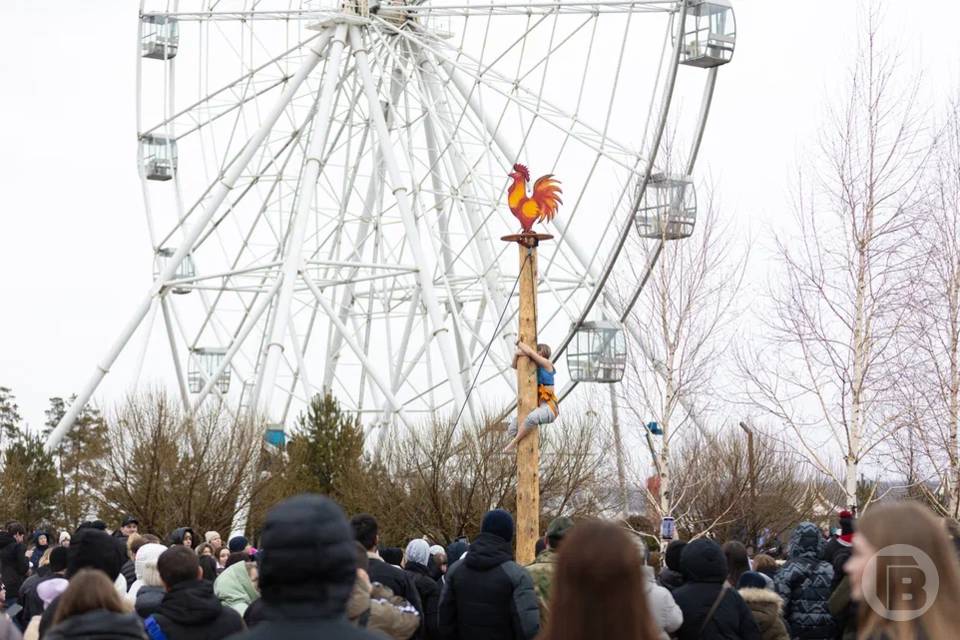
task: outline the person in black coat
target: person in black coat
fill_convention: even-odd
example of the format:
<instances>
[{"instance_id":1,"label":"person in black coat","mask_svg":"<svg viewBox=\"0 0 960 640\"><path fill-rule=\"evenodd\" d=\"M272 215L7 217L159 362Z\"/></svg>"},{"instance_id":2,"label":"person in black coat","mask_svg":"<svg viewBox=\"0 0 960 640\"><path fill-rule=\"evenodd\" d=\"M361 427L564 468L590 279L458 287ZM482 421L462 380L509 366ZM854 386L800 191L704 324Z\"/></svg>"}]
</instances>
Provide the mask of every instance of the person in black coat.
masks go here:
<instances>
[{"instance_id":1,"label":"person in black coat","mask_svg":"<svg viewBox=\"0 0 960 640\"><path fill-rule=\"evenodd\" d=\"M671 593L683 613L683 624L675 635L680 640L761 640L761 634L750 609L736 590L726 584L728 570L724 552L716 542L706 539L698 539L687 544L681 553L680 566L686 582Z\"/></svg>"},{"instance_id":2,"label":"person in black coat","mask_svg":"<svg viewBox=\"0 0 960 640\"><path fill-rule=\"evenodd\" d=\"M440 637L445 640L530 640L539 633L539 607L531 576L513 560L512 542L514 531L513 517L507 512L498 508L484 515L481 527L481 533L471 545L466 556L449 568L440 601L439 618Z\"/></svg>"},{"instance_id":3,"label":"person in black coat","mask_svg":"<svg viewBox=\"0 0 960 640\"><path fill-rule=\"evenodd\" d=\"M106 574L111 581L115 581L120 574L120 570L124 560L121 550L115 539L104 531L89 526L76 531L67 550L68 554L66 577L70 580L84 568L97 569ZM60 598L55 598L43 611L40 624L40 637L46 639L46 633L50 627L58 609Z\"/></svg>"},{"instance_id":4,"label":"person in black coat","mask_svg":"<svg viewBox=\"0 0 960 640\"><path fill-rule=\"evenodd\" d=\"M429 544L424 539L414 539L408 544L405 553L405 559L404 570L409 574L413 581L423 606L421 614L421 625L416 637L426 640L439 640L438 615L440 596L441 591L440 586L433 577L429 568L430 556Z\"/></svg>"},{"instance_id":5,"label":"person in black coat","mask_svg":"<svg viewBox=\"0 0 960 640\"><path fill-rule=\"evenodd\" d=\"M688 542L677 540L673 540L667 546L664 554L666 567L660 573L658 580L659 584L672 592L677 588L683 585L684 579L680 569L680 562L682 553Z\"/></svg>"},{"instance_id":6,"label":"person in black coat","mask_svg":"<svg viewBox=\"0 0 960 640\"><path fill-rule=\"evenodd\" d=\"M19 603L22 607L18 617L21 627L25 628L33 616L42 614L44 610L44 604L38 593L38 588L41 583L51 579L64 578L67 566L68 550L64 547L56 547L50 551L48 570L44 575L37 574L28 578L21 587Z\"/></svg>"},{"instance_id":7,"label":"person in black coat","mask_svg":"<svg viewBox=\"0 0 960 640\"><path fill-rule=\"evenodd\" d=\"M350 522L355 539L362 544L367 551L370 559L368 574L371 582L381 584L391 590L395 596L399 596L407 601L416 608L419 614L423 617L424 609L420 596L412 577L399 567L388 563L380 556L377 550L379 542L378 524L375 518L368 514L360 514L353 517Z\"/></svg>"},{"instance_id":8,"label":"person in black coat","mask_svg":"<svg viewBox=\"0 0 960 640\"><path fill-rule=\"evenodd\" d=\"M165 587L166 591L158 611L144 621L148 633L155 624L168 640L220 640L243 630L244 626L241 615L229 607L224 607L214 593L212 582L201 579L201 571L197 555L188 548L178 544L163 552L158 559L157 568Z\"/></svg>"},{"instance_id":9,"label":"person in black coat","mask_svg":"<svg viewBox=\"0 0 960 640\"><path fill-rule=\"evenodd\" d=\"M0 532L0 577L6 589L6 608L16 604L20 588L27 576L29 568L29 563L26 557L26 548L23 542L26 534L24 526L18 522L12 521L7 523L4 530Z\"/></svg>"},{"instance_id":10,"label":"person in black coat","mask_svg":"<svg viewBox=\"0 0 960 640\"><path fill-rule=\"evenodd\" d=\"M235 640L312 640L316 638L327 640L374 640L381 637L349 623L346 617L346 607L356 579L356 548L349 524L339 506L328 498L317 495L300 495L281 502L268 513L262 532L258 556L260 565L259 582L265 619L254 628L235 636Z\"/></svg>"}]
</instances>

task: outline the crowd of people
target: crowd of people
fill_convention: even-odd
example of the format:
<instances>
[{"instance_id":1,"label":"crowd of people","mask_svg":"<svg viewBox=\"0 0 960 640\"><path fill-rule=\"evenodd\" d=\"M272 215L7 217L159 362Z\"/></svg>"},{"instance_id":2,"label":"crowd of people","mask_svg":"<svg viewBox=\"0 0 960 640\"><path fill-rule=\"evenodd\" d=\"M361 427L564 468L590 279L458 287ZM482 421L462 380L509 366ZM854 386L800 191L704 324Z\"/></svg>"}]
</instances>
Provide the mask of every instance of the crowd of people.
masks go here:
<instances>
[{"instance_id":1,"label":"crowd of people","mask_svg":"<svg viewBox=\"0 0 960 640\"><path fill-rule=\"evenodd\" d=\"M304 495L285 500L270 511L254 548L242 535L224 541L215 530L200 536L190 527L178 528L163 539L140 531L136 517L126 517L112 533L101 520L85 523L73 533L27 532L17 521L0 531L0 570L5 616L0 617L0 640L25 638L66 639L215 640L225 638L298 640L302 638L426 640L692 640L696 639L791 640L935 640L960 637L960 550L955 528L912 501L872 506L858 522L849 511L839 513L839 529L829 538L813 523L801 523L792 532L785 558L756 553L737 540L720 544L705 535L690 541L673 540L661 554L619 523L558 517L549 524L533 564L522 566L514 560L514 521L510 513L498 508L485 513L475 540L458 539L444 547L418 537L401 548L382 545L376 517L363 513L348 520L338 505L324 496ZM889 548L898 553L881 571L876 564Z\"/></svg>"}]
</instances>

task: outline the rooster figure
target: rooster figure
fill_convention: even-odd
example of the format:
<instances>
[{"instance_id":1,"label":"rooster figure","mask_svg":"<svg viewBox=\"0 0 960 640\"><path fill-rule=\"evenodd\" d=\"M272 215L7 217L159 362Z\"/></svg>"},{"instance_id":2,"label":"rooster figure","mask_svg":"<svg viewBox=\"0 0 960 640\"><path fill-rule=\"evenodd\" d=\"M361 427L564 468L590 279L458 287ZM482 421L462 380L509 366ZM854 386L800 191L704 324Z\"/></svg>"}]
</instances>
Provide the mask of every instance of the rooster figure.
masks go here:
<instances>
[{"instance_id":1,"label":"rooster figure","mask_svg":"<svg viewBox=\"0 0 960 640\"><path fill-rule=\"evenodd\" d=\"M553 179L553 175L545 175L536 180L533 187L533 192L531 196L527 197L527 185L530 180L530 173L526 166L519 164L515 164L509 176L513 181L508 190L508 204L514 216L521 222L523 233L530 233L534 222L552 221L562 201L560 197L561 191L559 182Z\"/></svg>"}]
</instances>

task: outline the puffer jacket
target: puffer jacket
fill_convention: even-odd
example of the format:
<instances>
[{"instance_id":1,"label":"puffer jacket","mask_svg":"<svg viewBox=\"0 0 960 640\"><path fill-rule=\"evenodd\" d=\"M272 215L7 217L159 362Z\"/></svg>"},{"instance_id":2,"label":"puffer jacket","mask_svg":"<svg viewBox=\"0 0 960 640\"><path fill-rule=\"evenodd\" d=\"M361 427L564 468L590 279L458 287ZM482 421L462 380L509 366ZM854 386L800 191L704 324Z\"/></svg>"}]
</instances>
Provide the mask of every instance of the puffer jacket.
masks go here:
<instances>
[{"instance_id":1,"label":"puffer jacket","mask_svg":"<svg viewBox=\"0 0 960 640\"><path fill-rule=\"evenodd\" d=\"M164 587L146 585L140 588L136 594L135 605L135 611L141 618L145 618L157 612L163 600L165 593Z\"/></svg>"},{"instance_id":2,"label":"puffer jacket","mask_svg":"<svg viewBox=\"0 0 960 640\"><path fill-rule=\"evenodd\" d=\"M779 595L769 589L741 588L739 593L751 610L755 621L760 629L762 640L791 640L782 618L782 610L783 602Z\"/></svg>"},{"instance_id":3,"label":"puffer jacket","mask_svg":"<svg viewBox=\"0 0 960 640\"><path fill-rule=\"evenodd\" d=\"M201 580L192 580L175 584L165 595L158 611L153 615L153 619L169 640L220 640L243 630L244 626L241 615L229 607L224 607L213 593L212 583Z\"/></svg>"},{"instance_id":4,"label":"puffer jacket","mask_svg":"<svg viewBox=\"0 0 960 640\"><path fill-rule=\"evenodd\" d=\"M259 554L260 571L259 578L265 619L254 628L233 638L248 640L376 640L382 637L351 624L346 617L347 603L356 579L356 547L351 529L340 507L327 498L315 495L301 495L283 501L268 513L262 532Z\"/></svg>"},{"instance_id":5,"label":"puffer jacket","mask_svg":"<svg viewBox=\"0 0 960 640\"><path fill-rule=\"evenodd\" d=\"M142 622L134 613L120 613L99 609L69 617L52 627L42 636L44 640L146 640L146 636Z\"/></svg>"},{"instance_id":6,"label":"puffer jacket","mask_svg":"<svg viewBox=\"0 0 960 640\"><path fill-rule=\"evenodd\" d=\"M440 604L440 635L446 640L530 640L539 633L539 617L538 604L531 577L521 566L514 562L511 544L491 533L481 533L470 547L469 553L448 570Z\"/></svg>"},{"instance_id":7,"label":"puffer jacket","mask_svg":"<svg viewBox=\"0 0 960 640\"><path fill-rule=\"evenodd\" d=\"M391 590L383 585L361 580L358 576L348 602L346 611L348 619L357 626L381 633L394 640L409 640L418 630L422 621L417 611L407 600L393 594Z\"/></svg>"},{"instance_id":8,"label":"puffer jacket","mask_svg":"<svg viewBox=\"0 0 960 640\"><path fill-rule=\"evenodd\" d=\"M726 559L720 546L712 540L699 539L689 543L683 550L681 558L681 570L687 581L671 593L683 613L683 624L675 635L680 640L761 640L760 632L749 608L735 589L728 589L720 596L728 573ZM708 613L719 597L719 603L711 618L707 620Z\"/></svg>"},{"instance_id":9,"label":"puffer jacket","mask_svg":"<svg viewBox=\"0 0 960 640\"><path fill-rule=\"evenodd\" d=\"M644 566L643 571L645 580L644 589L651 615L660 634L661 640L669 640L670 635L679 629L683 621L683 614L673 598L670 591L657 583L652 567Z\"/></svg>"},{"instance_id":10,"label":"puffer jacket","mask_svg":"<svg viewBox=\"0 0 960 640\"><path fill-rule=\"evenodd\" d=\"M774 580L776 590L784 602L784 614L791 637L805 639L822 639L833 638L836 634L836 626L829 609L829 601L834 574L833 566L820 559L824 541L816 525L808 522L799 524L792 534L789 547L789 561L778 572Z\"/></svg>"}]
</instances>

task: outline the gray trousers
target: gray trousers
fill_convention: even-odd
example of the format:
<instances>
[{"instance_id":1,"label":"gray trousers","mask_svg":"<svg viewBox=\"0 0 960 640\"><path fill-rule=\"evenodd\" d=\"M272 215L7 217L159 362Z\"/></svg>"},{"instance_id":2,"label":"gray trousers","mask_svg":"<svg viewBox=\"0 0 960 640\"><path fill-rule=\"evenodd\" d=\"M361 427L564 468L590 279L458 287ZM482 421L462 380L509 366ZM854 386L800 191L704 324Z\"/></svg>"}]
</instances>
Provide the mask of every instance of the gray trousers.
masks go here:
<instances>
[{"instance_id":1,"label":"gray trousers","mask_svg":"<svg viewBox=\"0 0 960 640\"><path fill-rule=\"evenodd\" d=\"M536 428L542 424L548 424L555 421L556 417L550 407L546 402L541 402L538 407L529 413L525 419L524 424L529 428ZM511 440L516 436L518 432L516 414L509 420L507 432Z\"/></svg>"}]
</instances>

